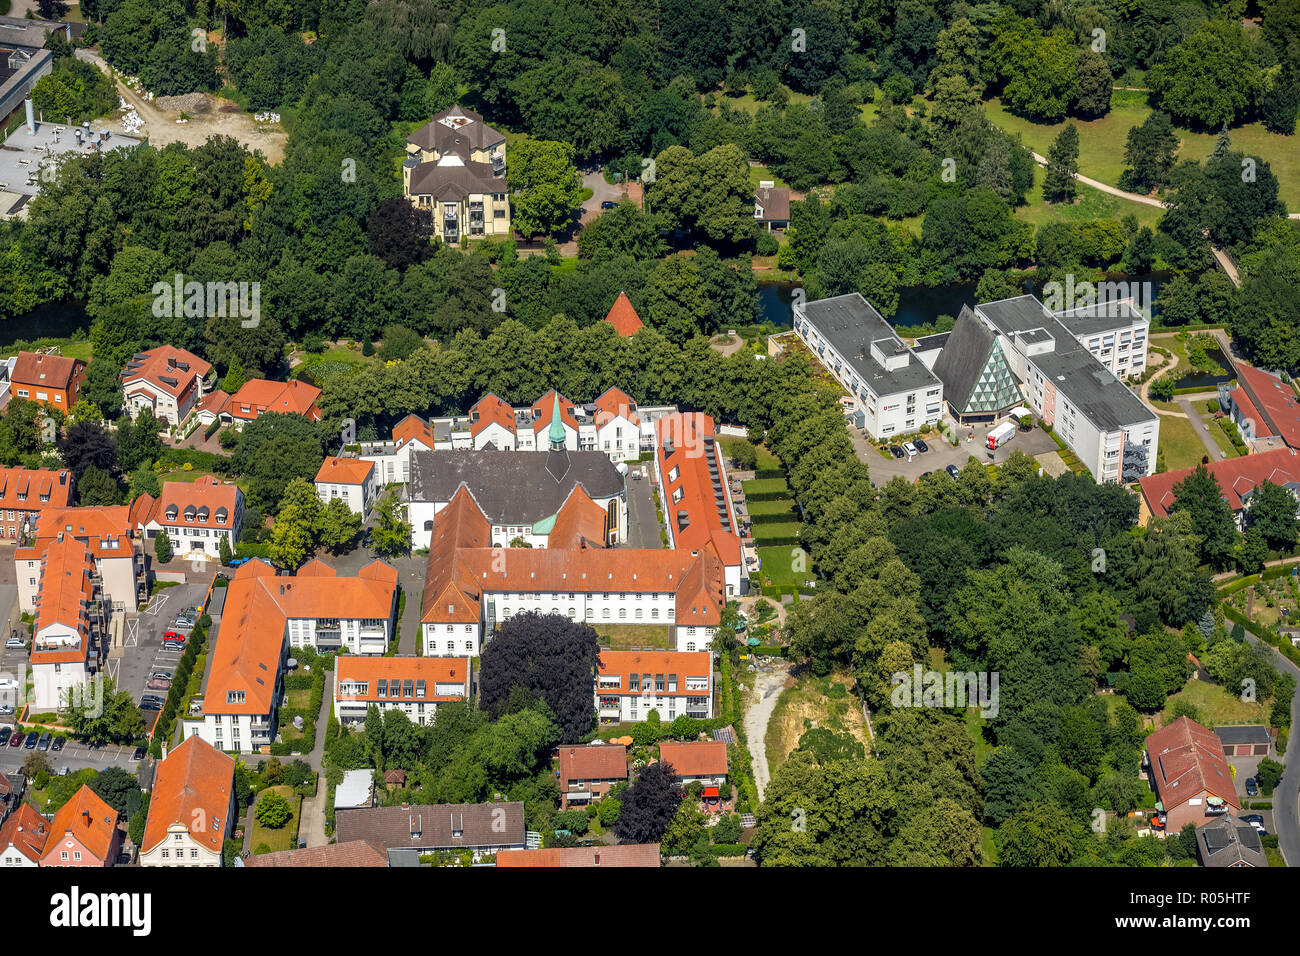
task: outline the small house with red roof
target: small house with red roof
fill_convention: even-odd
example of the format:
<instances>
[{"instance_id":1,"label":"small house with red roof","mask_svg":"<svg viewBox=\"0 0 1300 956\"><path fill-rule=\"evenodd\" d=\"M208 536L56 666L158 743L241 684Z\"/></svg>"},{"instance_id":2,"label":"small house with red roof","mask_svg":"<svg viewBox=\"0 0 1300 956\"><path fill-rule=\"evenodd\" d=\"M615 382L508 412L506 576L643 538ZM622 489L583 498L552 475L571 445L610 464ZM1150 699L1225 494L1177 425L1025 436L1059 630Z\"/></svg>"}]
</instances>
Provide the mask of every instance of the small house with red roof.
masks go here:
<instances>
[{"instance_id":1,"label":"small house with red roof","mask_svg":"<svg viewBox=\"0 0 1300 956\"><path fill-rule=\"evenodd\" d=\"M1235 362L1238 387L1219 386L1220 407L1230 415L1244 441L1253 451L1268 451L1281 445L1300 450L1300 401L1292 387L1278 377L1241 362Z\"/></svg>"},{"instance_id":2,"label":"small house with red roof","mask_svg":"<svg viewBox=\"0 0 1300 956\"><path fill-rule=\"evenodd\" d=\"M728 769L727 745L720 741L692 741L688 742L664 741L659 744L660 762L671 765L683 786L698 781L706 787L706 796L718 797L717 787L726 781ZM712 794L707 793L708 788L714 789Z\"/></svg>"},{"instance_id":3,"label":"small house with red roof","mask_svg":"<svg viewBox=\"0 0 1300 956\"><path fill-rule=\"evenodd\" d=\"M559 747L558 764L558 779L563 810L595 802L607 795L612 787L628 779L627 755L625 747L619 744L596 744L586 745L567 745Z\"/></svg>"},{"instance_id":4,"label":"small house with red roof","mask_svg":"<svg viewBox=\"0 0 1300 956\"><path fill-rule=\"evenodd\" d=\"M140 866L175 867L220 867L223 862L224 839L236 815L234 780L235 761L198 737L190 737L175 748L157 766L139 858Z\"/></svg>"},{"instance_id":5,"label":"small house with red roof","mask_svg":"<svg viewBox=\"0 0 1300 956\"><path fill-rule=\"evenodd\" d=\"M110 867L116 864L121 844L121 832L118 827L119 814L84 784L55 815L49 824L49 834L40 862L41 867Z\"/></svg>"},{"instance_id":6,"label":"small house with red roof","mask_svg":"<svg viewBox=\"0 0 1300 956\"><path fill-rule=\"evenodd\" d=\"M1232 773L1219 738L1213 731L1184 716L1146 737L1144 763L1165 815L1165 833L1178 833L1187 822L1201 828L1226 812L1240 813L1240 802L1236 794Z\"/></svg>"},{"instance_id":7,"label":"small house with red roof","mask_svg":"<svg viewBox=\"0 0 1300 956\"><path fill-rule=\"evenodd\" d=\"M316 490L323 503L328 505L333 499L342 499L351 511L366 517L379 496L380 490L379 471L374 462L356 457L326 457L315 477Z\"/></svg>"},{"instance_id":8,"label":"small house with red roof","mask_svg":"<svg viewBox=\"0 0 1300 956\"><path fill-rule=\"evenodd\" d=\"M136 353L128 362L122 374L122 386L125 408L134 421L146 407L160 420L174 426L183 425L194 411L198 402L208 391L212 383L212 365L190 352L167 344L156 348Z\"/></svg>"},{"instance_id":9,"label":"small house with red roof","mask_svg":"<svg viewBox=\"0 0 1300 956\"><path fill-rule=\"evenodd\" d=\"M86 361L56 354L25 352L18 352L9 375L12 396L60 409L67 414L81 397L86 384Z\"/></svg>"},{"instance_id":10,"label":"small house with red roof","mask_svg":"<svg viewBox=\"0 0 1300 956\"><path fill-rule=\"evenodd\" d=\"M1283 488L1300 497L1300 451L1286 446L1248 455L1211 462L1204 466L1218 483L1224 497L1241 528L1255 490L1266 481ZM1200 466L1195 466L1139 478L1144 512L1156 517L1167 517L1176 500L1175 488Z\"/></svg>"}]
</instances>

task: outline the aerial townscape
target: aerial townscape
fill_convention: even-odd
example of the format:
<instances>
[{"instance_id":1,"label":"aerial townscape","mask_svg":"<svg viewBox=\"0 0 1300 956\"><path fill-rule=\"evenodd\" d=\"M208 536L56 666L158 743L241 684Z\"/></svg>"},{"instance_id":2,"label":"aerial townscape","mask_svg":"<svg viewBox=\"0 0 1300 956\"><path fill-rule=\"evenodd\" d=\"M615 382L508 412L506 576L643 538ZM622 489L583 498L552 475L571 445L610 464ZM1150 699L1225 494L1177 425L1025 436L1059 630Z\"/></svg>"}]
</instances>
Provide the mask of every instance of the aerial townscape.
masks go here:
<instances>
[{"instance_id":1,"label":"aerial townscape","mask_svg":"<svg viewBox=\"0 0 1300 956\"><path fill-rule=\"evenodd\" d=\"M1287 759L1300 682L1300 0L794 2L502 0L206 4L182 0L0 0L0 868L111 868L52 902L51 925L106 925L93 890L177 890L151 869L417 868L434 880L462 868L986 868L996 890L1057 902L1061 886L1016 872L1105 867L1147 877L1083 890L1113 927L1251 927L1232 870L1300 866L1300 776ZM1214 899L1179 899L1156 869L1193 870ZM284 893L274 875L214 873L215 881ZM40 874L14 874L8 886L47 901Z\"/></svg>"}]
</instances>

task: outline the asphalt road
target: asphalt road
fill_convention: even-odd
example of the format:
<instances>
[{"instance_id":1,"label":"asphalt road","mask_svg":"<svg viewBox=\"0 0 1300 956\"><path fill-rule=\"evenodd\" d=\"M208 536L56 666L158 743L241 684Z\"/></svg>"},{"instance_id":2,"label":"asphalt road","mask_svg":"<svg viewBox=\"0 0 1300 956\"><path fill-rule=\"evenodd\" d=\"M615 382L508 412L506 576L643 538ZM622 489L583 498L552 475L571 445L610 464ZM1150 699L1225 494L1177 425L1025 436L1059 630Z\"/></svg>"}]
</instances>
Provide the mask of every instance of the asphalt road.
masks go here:
<instances>
[{"instance_id":1,"label":"asphalt road","mask_svg":"<svg viewBox=\"0 0 1300 956\"><path fill-rule=\"evenodd\" d=\"M641 470L646 476L641 479L633 478L631 471L626 482L628 510L628 539L626 547L637 549L659 549L663 547L653 499L652 468L650 463L646 462L634 467L632 471Z\"/></svg>"},{"instance_id":2,"label":"asphalt road","mask_svg":"<svg viewBox=\"0 0 1300 956\"><path fill-rule=\"evenodd\" d=\"M1274 790L1272 818L1273 830L1279 837L1279 847L1288 866L1300 866L1300 760L1287 759L1282 779ZM1268 643L1261 641L1248 631L1247 636L1252 642L1268 649L1273 656L1277 666L1297 679L1296 689L1293 694L1291 708L1293 728L1297 726L1297 718L1300 714L1300 669Z\"/></svg>"},{"instance_id":3,"label":"asphalt road","mask_svg":"<svg viewBox=\"0 0 1300 956\"><path fill-rule=\"evenodd\" d=\"M116 765L134 773L139 762L132 759L134 748L109 745L95 749L75 741L69 741L61 752L45 751L44 755L57 773L62 766L68 766L71 771L89 768L101 770L107 766ZM22 747L14 748L6 744L0 751L0 773L20 772L25 759L35 751Z\"/></svg>"}]
</instances>

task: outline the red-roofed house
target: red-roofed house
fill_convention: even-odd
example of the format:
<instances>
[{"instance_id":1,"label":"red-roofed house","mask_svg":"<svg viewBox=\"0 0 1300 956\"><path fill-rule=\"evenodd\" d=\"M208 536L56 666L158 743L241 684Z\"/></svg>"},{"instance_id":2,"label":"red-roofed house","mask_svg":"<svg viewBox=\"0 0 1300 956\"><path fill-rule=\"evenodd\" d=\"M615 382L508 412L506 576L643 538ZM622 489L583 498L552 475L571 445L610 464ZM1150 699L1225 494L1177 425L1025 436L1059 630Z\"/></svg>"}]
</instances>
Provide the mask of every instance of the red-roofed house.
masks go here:
<instances>
[{"instance_id":1,"label":"red-roofed house","mask_svg":"<svg viewBox=\"0 0 1300 956\"><path fill-rule=\"evenodd\" d=\"M540 451L550 450L554 438L549 434L551 424L558 410L559 420L564 432L564 440L565 448L570 451L583 450L592 450L582 446L580 439L580 423L573 404L555 389L551 389L535 402L531 407L531 440L520 437L520 447Z\"/></svg>"},{"instance_id":2,"label":"red-roofed house","mask_svg":"<svg viewBox=\"0 0 1300 956\"><path fill-rule=\"evenodd\" d=\"M65 470L12 468L0 468L0 539L17 539L32 531L40 515L47 510L68 508L74 483L71 471Z\"/></svg>"},{"instance_id":3,"label":"red-roofed house","mask_svg":"<svg viewBox=\"0 0 1300 956\"><path fill-rule=\"evenodd\" d=\"M343 499L352 512L366 516L379 495L380 488L379 471L374 462L354 457L326 457L315 477L316 490L323 503L327 504L335 498Z\"/></svg>"},{"instance_id":4,"label":"red-roofed house","mask_svg":"<svg viewBox=\"0 0 1300 956\"><path fill-rule=\"evenodd\" d=\"M165 345L137 353L129 360L122 374L122 385L125 407L134 421L142 410L149 407L159 420L177 426L184 424L209 388L212 365L187 350Z\"/></svg>"},{"instance_id":5,"label":"red-roofed house","mask_svg":"<svg viewBox=\"0 0 1300 956\"><path fill-rule=\"evenodd\" d=\"M604 320L611 324L619 335L623 337L630 337L635 335L643 326L641 319L624 292L620 292Z\"/></svg>"},{"instance_id":6,"label":"red-roofed house","mask_svg":"<svg viewBox=\"0 0 1300 956\"><path fill-rule=\"evenodd\" d=\"M1251 497L1258 486L1265 480L1300 495L1300 452L1287 446L1271 450L1212 462L1204 467L1217 481L1229 506L1236 516L1239 528L1243 526L1243 514L1249 510ZM1167 517L1176 499L1173 488L1194 472L1195 466L1140 478L1139 483L1145 507L1156 517Z\"/></svg>"},{"instance_id":7,"label":"red-roofed house","mask_svg":"<svg viewBox=\"0 0 1300 956\"><path fill-rule=\"evenodd\" d=\"M688 742L664 741L659 744L661 762L671 765L683 785L698 781L708 787L718 787L726 780L728 773L727 745L720 741L696 741Z\"/></svg>"},{"instance_id":8,"label":"red-roofed house","mask_svg":"<svg viewBox=\"0 0 1300 956\"><path fill-rule=\"evenodd\" d=\"M48 544L41 559L35 608L34 637L30 661L33 684L32 706L46 711L67 707L71 695L79 694L92 673L91 638L104 638L105 626L93 558L83 543L70 536L63 536Z\"/></svg>"},{"instance_id":9,"label":"red-roofed house","mask_svg":"<svg viewBox=\"0 0 1300 956\"><path fill-rule=\"evenodd\" d=\"M513 850L500 850L496 856L496 866L513 868L528 867L556 868L561 867L627 867L658 868L660 864L660 844L622 844L580 847Z\"/></svg>"},{"instance_id":10,"label":"red-roofed house","mask_svg":"<svg viewBox=\"0 0 1300 956\"><path fill-rule=\"evenodd\" d=\"M761 181L754 194L754 218L770 231L777 229L788 228L790 216L790 189L776 186L774 181Z\"/></svg>"},{"instance_id":11,"label":"red-roofed house","mask_svg":"<svg viewBox=\"0 0 1300 956\"><path fill-rule=\"evenodd\" d=\"M191 736L174 749L157 766L139 858L140 866L217 867L222 866L224 839L235 817L234 780L235 761L199 738Z\"/></svg>"},{"instance_id":12,"label":"red-roofed house","mask_svg":"<svg viewBox=\"0 0 1300 956\"><path fill-rule=\"evenodd\" d=\"M1211 730L1184 716L1148 736L1145 745L1150 777L1166 815L1166 833L1177 833L1188 822L1199 827L1211 822L1223 811L1213 812L1213 806L1228 808L1235 814L1241 811L1231 771L1218 736Z\"/></svg>"},{"instance_id":13,"label":"red-roofed house","mask_svg":"<svg viewBox=\"0 0 1300 956\"><path fill-rule=\"evenodd\" d=\"M734 507L726 478L724 455L716 440L713 419L702 413L675 413L656 420L655 481L660 488L670 545L674 549L698 553L711 544L725 569L726 593L729 598L743 594L748 591L748 577L744 564Z\"/></svg>"},{"instance_id":14,"label":"red-roofed house","mask_svg":"<svg viewBox=\"0 0 1300 956\"><path fill-rule=\"evenodd\" d=\"M641 453L641 421L637 413L637 403L622 390L612 387L596 399L594 421L597 448L608 453L614 463L638 459Z\"/></svg>"},{"instance_id":15,"label":"red-roofed house","mask_svg":"<svg viewBox=\"0 0 1300 956\"><path fill-rule=\"evenodd\" d=\"M164 482L158 499L143 494L131 507L131 519L140 531L141 540L152 539L161 531L166 531L171 542L174 554L182 557L199 551L219 558L221 538L226 538L233 554L240 533L245 506L243 492L232 482L224 482L209 474L191 482Z\"/></svg>"},{"instance_id":16,"label":"red-roofed house","mask_svg":"<svg viewBox=\"0 0 1300 956\"><path fill-rule=\"evenodd\" d=\"M661 720L671 721L681 714L705 720L713 716L712 660L710 652L645 652L601 650L597 675L596 700L598 719L601 724L644 721L651 710L656 710Z\"/></svg>"},{"instance_id":17,"label":"red-roofed house","mask_svg":"<svg viewBox=\"0 0 1300 956\"><path fill-rule=\"evenodd\" d=\"M118 828L118 813L93 792L88 786L84 784L56 814L49 825L49 834L40 863L41 867L111 867L116 863L121 843L121 834Z\"/></svg>"},{"instance_id":18,"label":"red-roofed house","mask_svg":"<svg viewBox=\"0 0 1300 956\"><path fill-rule=\"evenodd\" d=\"M143 556L136 546L136 525L132 523L127 506L94 506L50 509L41 514L30 542L15 549L14 554L20 609L29 612L33 610L38 589L40 561L48 546L61 535L77 539L93 557L105 600L125 608L134 608L142 598L147 597L146 568Z\"/></svg>"},{"instance_id":19,"label":"red-roofed house","mask_svg":"<svg viewBox=\"0 0 1300 956\"><path fill-rule=\"evenodd\" d=\"M585 805L605 797L613 786L628 779L627 754L624 746L617 744L594 744L585 746L560 746L559 751L559 784L563 810L573 805Z\"/></svg>"},{"instance_id":20,"label":"red-roofed house","mask_svg":"<svg viewBox=\"0 0 1300 956\"><path fill-rule=\"evenodd\" d=\"M482 397L470 408L469 417L473 448L481 450L490 446L496 450L513 451L518 447L516 424L516 413L510 405L494 394L488 393Z\"/></svg>"},{"instance_id":21,"label":"red-roofed house","mask_svg":"<svg viewBox=\"0 0 1300 956\"><path fill-rule=\"evenodd\" d=\"M49 837L49 823L29 804L21 803L0 827L0 870L16 867L37 867Z\"/></svg>"},{"instance_id":22,"label":"red-roofed house","mask_svg":"<svg viewBox=\"0 0 1300 956\"><path fill-rule=\"evenodd\" d=\"M252 379L245 383L229 400L222 412L238 427L267 413L293 413L302 415L314 421L321 421L321 412L316 403L321 393L321 389L300 380L281 382L262 379Z\"/></svg>"},{"instance_id":23,"label":"red-roofed house","mask_svg":"<svg viewBox=\"0 0 1300 956\"><path fill-rule=\"evenodd\" d=\"M1300 449L1300 402L1291 386L1282 382L1278 377L1262 371L1243 362L1237 362L1236 367L1238 386L1230 391L1224 386L1220 387L1221 404L1225 411L1229 411L1243 438L1253 450L1264 451L1274 448L1280 443L1292 448Z\"/></svg>"},{"instance_id":24,"label":"red-roofed house","mask_svg":"<svg viewBox=\"0 0 1300 956\"><path fill-rule=\"evenodd\" d=\"M10 379L13 397L24 399L61 409L66 415L80 398L86 382L86 363L79 359L43 353L21 352L16 356Z\"/></svg>"},{"instance_id":25,"label":"red-roofed house","mask_svg":"<svg viewBox=\"0 0 1300 956\"><path fill-rule=\"evenodd\" d=\"M382 710L402 710L413 723L423 726L433 724L439 704L466 701L471 695L472 660L468 657L374 656L345 655L336 659L336 674L334 696L334 713L341 726L355 728L363 725L369 707L374 706Z\"/></svg>"}]
</instances>

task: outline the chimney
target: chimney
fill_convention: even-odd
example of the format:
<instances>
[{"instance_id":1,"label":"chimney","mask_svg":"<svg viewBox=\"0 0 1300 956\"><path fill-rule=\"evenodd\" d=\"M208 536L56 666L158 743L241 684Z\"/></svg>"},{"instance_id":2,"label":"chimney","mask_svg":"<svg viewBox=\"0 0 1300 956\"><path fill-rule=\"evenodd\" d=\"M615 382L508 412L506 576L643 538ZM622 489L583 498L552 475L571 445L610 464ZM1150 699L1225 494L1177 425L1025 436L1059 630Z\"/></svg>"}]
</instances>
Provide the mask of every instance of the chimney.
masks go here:
<instances>
[{"instance_id":1,"label":"chimney","mask_svg":"<svg viewBox=\"0 0 1300 956\"><path fill-rule=\"evenodd\" d=\"M24 99L25 114L26 124L30 135L34 135L36 131L36 127L33 101L30 95Z\"/></svg>"}]
</instances>

